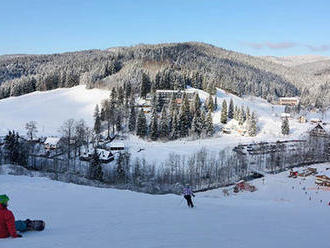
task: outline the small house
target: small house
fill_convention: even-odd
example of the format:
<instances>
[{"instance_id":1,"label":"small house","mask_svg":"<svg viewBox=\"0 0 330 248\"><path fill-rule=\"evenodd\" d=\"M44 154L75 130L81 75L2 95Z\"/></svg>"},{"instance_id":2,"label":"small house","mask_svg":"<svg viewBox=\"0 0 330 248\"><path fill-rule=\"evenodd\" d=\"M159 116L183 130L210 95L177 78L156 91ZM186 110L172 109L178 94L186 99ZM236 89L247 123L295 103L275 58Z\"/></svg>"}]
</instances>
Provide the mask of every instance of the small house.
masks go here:
<instances>
[{"instance_id":1,"label":"small house","mask_svg":"<svg viewBox=\"0 0 330 248\"><path fill-rule=\"evenodd\" d=\"M125 150L125 145L123 143L119 142L111 142L110 145L110 150L113 151L118 151Z\"/></svg>"},{"instance_id":2,"label":"small house","mask_svg":"<svg viewBox=\"0 0 330 248\"><path fill-rule=\"evenodd\" d=\"M323 122L319 119L317 118L313 118L309 121L314 124L322 123Z\"/></svg>"},{"instance_id":3,"label":"small house","mask_svg":"<svg viewBox=\"0 0 330 248\"><path fill-rule=\"evenodd\" d=\"M98 155L100 162L105 163L106 163L110 162L114 160L114 158L113 154L109 151L102 149L98 149L100 148L96 149L96 152ZM80 160L85 161L90 161L92 159L94 152L94 150L93 149L89 149L88 151L83 153L80 157Z\"/></svg>"},{"instance_id":4,"label":"small house","mask_svg":"<svg viewBox=\"0 0 330 248\"><path fill-rule=\"evenodd\" d=\"M299 98L297 97L283 97L279 98L279 104L282 105L297 106L299 103Z\"/></svg>"},{"instance_id":5,"label":"small house","mask_svg":"<svg viewBox=\"0 0 330 248\"><path fill-rule=\"evenodd\" d=\"M330 177L329 177L325 175L317 175L315 180L315 184L322 186L326 186L329 187L330 185Z\"/></svg>"},{"instance_id":6,"label":"small house","mask_svg":"<svg viewBox=\"0 0 330 248\"><path fill-rule=\"evenodd\" d=\"M289 118L287 119L291 118L291 115L288 113L281 113L281 119L282 119Z\"/></svg>"},{"instance_id":7,"label":"small house","mask_svg":"<svg viewBox=\"0 0 330 248\"><path fill-rule=\"evenodd\" d=\"M60 138L56 137L47 137L44 143L44 145L45 149L49 150L53 150L58 148L60 140Z\"/></svg>"},{"instance_id":8,"label":"small house","mask_svg":"<svg viewBox=\"0 0 330 248\"><path fill-rule=\"evenodd\" d=\"M307 119L303 116L299 116L298 118L298 122L301 123L306 123L307 121Z\"/></svg>"},{"instance_id":9,"label":"small house","mask_svg":"<svg viewBox=\"0 0 330 248\"><path fill-rule=\"evenodd\" d=\"M322 124L319 123L309 131L309 135L311 136L318 137L329 137L330 133L329 128L325 128Z\"/></svg>"}]
</instances>

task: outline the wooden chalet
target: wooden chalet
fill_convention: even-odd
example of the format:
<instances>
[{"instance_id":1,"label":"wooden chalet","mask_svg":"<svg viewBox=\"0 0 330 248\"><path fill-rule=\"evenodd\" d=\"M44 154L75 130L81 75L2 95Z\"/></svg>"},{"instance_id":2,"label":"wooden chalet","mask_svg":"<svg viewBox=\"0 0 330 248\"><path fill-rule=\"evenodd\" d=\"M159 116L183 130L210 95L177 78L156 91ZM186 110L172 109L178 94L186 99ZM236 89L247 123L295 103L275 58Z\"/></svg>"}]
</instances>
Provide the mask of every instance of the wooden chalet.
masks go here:
<instances>
[{"instance_id":1,"label":"wooden chalet","mask_svg":"<svg viewBox=\"0 0 330 248\"><path fill-rule=\"evenodd\" d=\"M309 135L315 137L330 137L330 132L329 127L326 127L319 123L309 131Z\"/></svg>"}]
</instances>

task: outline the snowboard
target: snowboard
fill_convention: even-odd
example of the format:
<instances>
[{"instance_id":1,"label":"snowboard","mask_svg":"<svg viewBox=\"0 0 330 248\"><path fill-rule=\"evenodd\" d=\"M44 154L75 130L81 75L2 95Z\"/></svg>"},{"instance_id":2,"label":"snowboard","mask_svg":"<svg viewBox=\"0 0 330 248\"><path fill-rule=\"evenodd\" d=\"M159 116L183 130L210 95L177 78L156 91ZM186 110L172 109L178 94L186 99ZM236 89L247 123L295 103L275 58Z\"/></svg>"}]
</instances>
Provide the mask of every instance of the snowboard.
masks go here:
<instances>
[{"instance_id":1,"label":"snowboard","mask_svg":"<svg viewBox=\"0 0 330 248\"><path fill-rule=\"evenodd\" d=\"M27 228L27 231L43 231L45 227L45 222L42 220L32 220L28 219L26 220L25 220Z\"/></svg>"}]
</instances>

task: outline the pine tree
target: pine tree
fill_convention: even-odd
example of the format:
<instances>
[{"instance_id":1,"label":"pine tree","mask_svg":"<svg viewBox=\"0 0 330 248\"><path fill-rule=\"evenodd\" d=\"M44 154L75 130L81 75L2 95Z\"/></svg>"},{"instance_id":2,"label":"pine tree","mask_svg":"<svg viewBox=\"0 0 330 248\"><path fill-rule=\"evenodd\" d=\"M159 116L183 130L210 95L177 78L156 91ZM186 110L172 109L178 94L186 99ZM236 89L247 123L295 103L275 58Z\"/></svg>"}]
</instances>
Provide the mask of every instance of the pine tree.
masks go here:
<instances>
[{"instance_id":1,"label":"pine tree","mask_svg":"<svg viewBox=\"0 0 330 248\"><path fill-rule=\"evenodd\" d=\"M172 124L171 133L170 135L171 139L175 140L175 139L179 138L180 134L180 129L178 117L178 115L176 109L173 113L173 119Z\"/></svg>"},{"instance_id":2,"label":"pine tree","mask_svg":"<svg viewBox=\"0 0 330 248\"><path fill-rule=\"evenodd\" d=\"M150 81L148 75L146 73L142 73L141 85L140 90L140 97L145 99L150 90Z\"/></svg>"},{"instance_id":3,"label":"pine tree","mask_svg":"<svg viewBox=\"0 0 330 248\"><path fill-rule=\"evenodd\" d=\"M239 121L239 115L240 115L238 106L235 106L234 109L234 119L238 121Z\"/></svg>"},{"instance_id":4,"label":"pine tree","mask_svg":"<svg viewBox=\"0 0 330 248\"><path fill-rule=\"evenodd\" d=\"M122 115L119 111L117 114L116 121L116 131L119 132L122 130Z\"/></svg>"},{"instance_id":5,"label":"pine tree","mask_svg":"<svg viewBox=\"0 0 330 248\"><path fill-rule=\"evenodd\" d=\"M150 138L153 140L157 140L159 138L158 125L158 118L156 109L154 108L152 111L151 117L150 128L149 127L150 133Z\"/></svg>"},{"instance_id":6,"label":"pine tree","mask_svg":"<svg viewBox=\"0 0 330 248\"><path fill-rule=\"evenodd\" d=\"M171 97L169 108L170 108L170 115L173 116L174 112L178 110L178 108L175 95L174 92Z\"/></svg>"},{"instance_id":7,"label":"pine tree","mask_svg":"<svg viewBox=\"0 0 330 248\"><path fill-rule=\"evenodd\" d=\"M100 134L101 132L101 119L100 117L98 105L96 105L94 113L95 122L94 123L94 130L96 134Z\"/></svg>"},{"instance_id":8,"label":"pine tree","mask_svg":"<svg viewBox=\"0 0 330 248\"><path fill-rule=\"evenodd\" d=\"M126 177L126 172L124 168L124 155L121 153L120 153L118 158L117 161L116 175L116 179L117 183L125 183Z\"/></svg>"},{"instance_id":9,"label":"pine tree","mask_svg":"<svg viewBox=\"0 0 330 248\"><path fill-rule=\"evenodd\" d=\"M123 105L124 101L124 90L122 86L121 85L118 89L118 97L117 102L119 105Z\"/></svg>"},{"instance_id":10,"label":"pine tree","mask_svg":"<svg viewBox=\"0 0 330 248\"><path fill-rule=\"evenodd\" d=\"M180 137L185 137L188 135L191 123L190 117L189 104L186 94L184 94L183 97L182 105L181 106L179 116L179 123Z\"/></svg>"},{"instance_id":11,"label":"pine tree","mask_svg":"<svg viewBox=\"0 0 330 248\"><path fill-rule=\"evenodd\" d=\"M129 126L129 130L130 132L135 131L136 127L136 113L134 105L132 105L130 109L129 121L128 128Z\"/></svg>"},{"instance_id":12,"label":"pine tree","mask_svg":"<svg viewBox=\"0 0 330 248\"><path fill-rule=\"evenodd\" d=\"M205 134L206 136L207 131L206 116L206 115L205 111L201 111L200 117L199 120L199 124L200 134L204 136Z\"/></svg>"},{"instance_id":13,"label":"pine tree","mask_svg":"<svg viewBox=\"0 0 330 248\"><path fill-rule=\"evenodd\" d=\"M216 111L218 107L217 98L217 96L215 96L214 107L214 111Z\"/></svg>"},{"instance_id":14,"label":"pine tree","mask_svg":"<svg viewBox=\"0 0 330 248\"><path fill-rule=\"evenodd\" d=\"M89 178L93 180L96 180L103 181L103 172L100 160L99 161L99 156L96 149L95 149L93 154L92 156L92 160L89 166Z\"/></svg>"},{"instance_id":15,"label":"pine tree","mask_svg":"<svg viewBox=\"0 0 330 248\"><path fill-rule=\"evenodd\" d=\"M283 135L288 135L290 131L289 125L289 121L287 117L282 120L281 130Z\"/></svg>"},{"instance_id":16,"label":"pine tree","mask_svg":"<svg viewBox=\"0 0 330 248\"><path fill-rule=\"evenodd\" d=\"M114 103L118 102L117 101L117 97L118 98L117 92L115 87L113 87L111 91L110 100Z\"/></svg>"},{"instance_id":17,"label":"pine tree","mask_svg":"<svg viewBox=\"0 0 330 248\"><path fill-rule=\"evenodd\" d=\"M147 128L146 117L142 108L141 109L137 118L136 128L136 132L137 136L144 138L147 134Z\"/></svg>"},{"instance_id":18,"label":"pine tree","mask_svg":"<svg viewBox=\"0 0 330 248\"><path fill-rule=\"evenodd\" d=\"M206 123L206 135L208 136L212 136L214 132L213 122L212 117L212 113L209 109L209 111L207 115L205 125Z\"/></svg>"},{"instance_id":19,"label":"pine tree","mask_svg":"<svg viewBox=\"0 0 330 248\"><path fill-rule=\"evenodd\" d=\"M248 132L249 136L254 136L252 137L256 136L257 132L256 122L257 124L256 115L254 111L251 116L250 114L248 125Z\"/></svg>"},{"instance_id":20,"label":"pine tree","mask_svg":"<svg viewBox=\"0 0 330 248\"><path fill-rule=\"evenodd\" d=\"M221 117L220 122L224 124L228 123L227 122L227 104L226 100L223 100L221 113Z\"/></svg>"},{"instance_id":21,"label":"pine tree","mask_svg":"<svg viewBox=\"0 0 330 248\"><path fill-rule=\"evenodd\" d=\"M243 105L239 110L239 118L238 116L239 125L243 125L245 121L245 113Z\"/></svg>"},{"instance_id":22,"label":"pine tree","mask_svg":"<svg viewBox=\"0 0 330 248\"><path fill-rule=\"evenodd\" d=\"M250 110L248 106L246 109L245 117L245 121L246 120L250 119Z\"/></svg>"},{"instance_id":23,"label":"pine tree","mask_svg":"<svg viewBox=\"0 0 330 248\"><path fill-rule=\"evenodd\" d=\"M197 93L195 93L193 103L192 101L191 110L192 115L195 115L195 112L199 118L200 112L200 110L201 104L199 96Z\"/></svg>"},{"instance_id":24,"label":"pine tree","mask_svg":"<svg viewBox=\"0 0 330 248\"><path fill-rule=\"evenodd\" d=\"M192 121L191 130L191 135L195 135L199 136L201 132L200 117L201 114L197 115L196 111L195 113Z\"/></svg>"},{"instance_id":25,"label":"pine tree","mask_svg":"<svg viewBox=\"0 0 330 248\"><path fill-rule=\"evenodd\" d=\"M228 111L228 117L229 119L233 119L234 117L234 105L232 97L230 100Z\"/></svg>"},{"instance_id":26,"label":"pine tree","mask_svg":"<svg viewBox=\"0 0 330 248\"><path fill-rule=\"evenodd\" d=\"M211 94L209 94L209 96L207 100L207 110L213 112L214 112L214 105L213 98Z\"/></svg>"},{"instance_id":27,"label":"pine tree","mask_svg":"<svg viewBox=\"0 0 330 248\"><path fill-rule=\"evenodd\" d=\"M165 107L163 107L161 114L160 122L159 127L159 136L162 138L168 137L169 133L169 131L167 115Z\"/></svg>"}]
</instances>

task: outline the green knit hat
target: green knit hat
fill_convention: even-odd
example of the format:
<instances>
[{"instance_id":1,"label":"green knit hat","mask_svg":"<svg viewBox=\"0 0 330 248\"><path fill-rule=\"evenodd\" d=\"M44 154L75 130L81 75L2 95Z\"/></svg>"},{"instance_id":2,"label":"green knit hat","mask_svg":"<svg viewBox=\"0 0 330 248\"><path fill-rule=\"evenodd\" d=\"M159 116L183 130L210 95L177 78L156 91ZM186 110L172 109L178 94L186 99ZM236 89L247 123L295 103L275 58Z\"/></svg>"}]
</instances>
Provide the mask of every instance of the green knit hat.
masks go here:
<instances>
[{"instance_id":1,"label":"green knit hat","mask_svg":"<svg viewBox=\"0 0 330 248\"><path fill-rule=\"evenodd\" d=\"M0 204L7 204L8 200L9 202L9 197L6 195L0 195Z\"/></svg>"}]
</instances>

